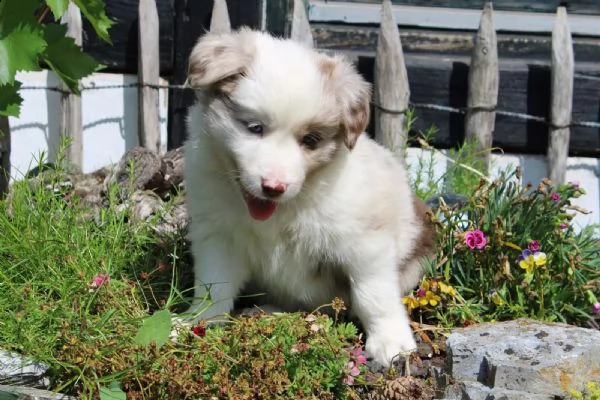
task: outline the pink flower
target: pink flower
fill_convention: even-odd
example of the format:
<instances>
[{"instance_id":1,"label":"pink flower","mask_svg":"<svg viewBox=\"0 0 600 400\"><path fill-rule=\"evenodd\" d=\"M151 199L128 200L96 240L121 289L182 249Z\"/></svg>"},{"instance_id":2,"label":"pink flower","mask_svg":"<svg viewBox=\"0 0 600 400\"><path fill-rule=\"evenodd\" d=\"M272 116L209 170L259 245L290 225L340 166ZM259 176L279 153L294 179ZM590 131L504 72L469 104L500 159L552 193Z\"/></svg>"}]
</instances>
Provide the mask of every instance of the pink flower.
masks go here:
<instances>
[{"instance_id":1,"label":"pink flower","mask_svg":"<svg viewBox=\"0 0 600 400\"><path fill-rule=\"evenodd\" d=\"M353 385L355 380L354 378L360 374L359 366L367 363L367 359L363 353L363 349L360 347L356 347L349 351L349 353L351 360L347 363L346 370L347 374L345 378L344 376L343 382L348 385Z\"/></svg>"},{"instance_id":2,"label":"pink flower","mask_svg":"<svg viewBox=\"0 0 600 400\"><path fill-rule=\"evenodd\" d=\"M357 365L366 364L367 360L363 353L363 349L361 347L357 347L350 351L350 355Z\"/></svg>"},{"instance_id":3,"label":"pink flower","mask_svg":"<svg viewBox=\"0 0 600 400\"><path fill-rule=\"evenodd\" d=\"M528 245L528 249L532 252L538 252L540 249L540 244L538 240L531 240Z\"/></svg>"},{"instance_id":4,"label":"pink flower","mask_svg":"<svg viewBox=\"0 0 600 400\"><path fill-rule=\"evenodd\" d=\"M597 314L600 314L600 302L596 302L592 307L592 311Z\"/></svg>"},{"instance_id":5,"label":"pink flower","mask_svg":"<svg viewBox=\"0 0 600 400\"><path fill-rule=\"evenodd\" d=\"M466 232L465 237L465 242L470 249L484 249L487 243L487 240L484 234L481 230L476 230L472 231Z\"/></svg>"},{"instance_id":6,"label":"pink flower","mask_svg":"<svg viewBox=\"0 0 600 400\"><path fill-rule=\"evenodd\" d=\"M564 223L560 223L562 224L559 224L559 228L561 229L565 229L569 228L569 225Z\"/></svg>"},{"instance_id":7,"label":"pink flower","mask_svg":"<svg viewBox=\"0 0 600 400\"><path fill-rule=\"evenodd\" d=\"M99 287L110 280L109 274L97 274L93 279L91 285L92 288L97 288Z\"/></svg>"},{"instance_id":8,"label":"pink flower","mask_svg":"<svg viewBox=\"0 0 600 400\"><path fill-rule=\"evenodd\" d=\"M344 383L348 385L353 385L354 383L354 378L360 374L360 370L357 365L354 361L349 361L347 365L348 374L347 375L343 380Z\"/></svg>"},{"instance_id":9,"label":"pink flower","mask_svg":"<svg viewBox=\"0 0 600 400\"><path fill-rule=\"evenodd\" d=\"M422 288L419 288L416 293L417 297L421 298L426 296L426 290Z\"/></svg>"},{"instance_id":10,"label":"pink flower","mask_svg":"<svg viewBox=\"0 0 600 400\"><path fill-rule=\"evenodd\" d=\"M552 201L556 203L556 202L560 201L560 196L557 192L553 192L550 197Z\"/></svg>"}]
</instances>

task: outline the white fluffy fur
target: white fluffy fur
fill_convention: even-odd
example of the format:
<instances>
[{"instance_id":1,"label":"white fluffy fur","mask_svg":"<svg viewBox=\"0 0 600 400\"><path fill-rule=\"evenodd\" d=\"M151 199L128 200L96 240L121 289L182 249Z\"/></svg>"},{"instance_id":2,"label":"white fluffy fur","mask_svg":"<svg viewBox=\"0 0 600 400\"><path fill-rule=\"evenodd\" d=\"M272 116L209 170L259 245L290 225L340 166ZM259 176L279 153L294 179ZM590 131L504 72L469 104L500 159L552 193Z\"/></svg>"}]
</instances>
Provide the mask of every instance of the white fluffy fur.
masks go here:
<instances>
[{"instance_id":1,"label":"white fluffy fur","mask_svg":"<svg viewBox=\"0 0 600 400\"><path fill-rule=\"evenodd\" d=\"M367 334L367 349L379 362L389 363L395 355L413 350L416 346L401 299L402 293L416 284L420 276L419 260L409 259L422 228L422 221L416 216L405 171L401 163L389 152L364 135L359 136L352 151L336 135L345 133L349 108L364 100L366 84L347 62L324 56L291 41L276 39L258 32L243 31L225 35L208 35L201 39L190 59L190 83L197 88L198 101L189 114L189 139L185 147L187 200L191 221L189 236L195 261L196 298L201 299L209 287L214 305L197 317L208 318L231 310L235 296L251 278L257 281L283 306L312 308L329 302L336 296L343 297L364 326ZM260 222L250 218L240 187L261 198L261 177L286 182L288 189L278 201L278 209L268 220ZM321 148L311 151L302 147L296 134L309 124L321 124L327 132ZM249 133L241 120L260 120L267 129L262 137ZM245 109L233 115L220 96L223 87L229 99ZM349 292L339 291L339 275L348 279ZM199 300L192 307L192 312L200 306ZM408 272L401 277L400 268Z\"/></svg>"}]
</instances>

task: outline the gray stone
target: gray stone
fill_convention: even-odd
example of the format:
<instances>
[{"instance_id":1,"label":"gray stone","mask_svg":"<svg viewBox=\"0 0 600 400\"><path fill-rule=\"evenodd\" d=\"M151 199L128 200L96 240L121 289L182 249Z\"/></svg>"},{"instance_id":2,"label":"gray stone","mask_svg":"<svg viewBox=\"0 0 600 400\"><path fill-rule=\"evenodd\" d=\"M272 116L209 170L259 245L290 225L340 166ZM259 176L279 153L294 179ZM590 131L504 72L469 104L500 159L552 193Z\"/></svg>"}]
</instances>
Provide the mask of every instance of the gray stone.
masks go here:
<instances>
[{"instance_id":1,"label":"gray stone","mask_svg":"<svg viewBox=\"0 0 600 400\"><path fill-rule=\"evenodd\" d=\"M185 202L182 196L173 203L172 207L168 208L168 212L162 214L160 219L156 224L154 228L155 230L160 236L171 235L184 231L188 224L189 219Z\"/></svg>"},{"instance_id":2,"label":"gray stone","mask_svg":"<svg viewBox=\"0 0 600 400\"><path fill-rule=\"evenodd\" d=\"M496 388L491 388L479 382L461 382L447 387L444 396L444 400L555 400L554 396L546 394L534 394L521 391L511 390L495 387Z\"/></svg>"},{"instance_id":3,"label":"gray stone","mask_svg":"<svg viewBox=\"0 0 600 400\"><path fill-rule=\"evenodd\" d=\"M454 331L447 340L447 371L461 387L462 397L447 397L451 399L548 399L565 396L569 388L581 390L588 381L600 381L600 331L560 324L553 324L523 319L507 322L482 324Z\"/></svg>"},{"instance_id":4,"label":"gray stone","mask_svg":"<svg viewBox=\"0 0 600 400\"><path fill-rule=\"evenodd\" d=\"M132 211L132 217L134 221L146 221L162 209L163 203L160 197L152 191L136 191L131 196L131 203L133 204Z\"/></svg>"},{"instance_id":5,"label":"gray stone","mask_svg":"<svg viewBox=\"0 0 600 400\"><path fill-rule=\"evenodd\" d=\"M184 159L183 146L175 149L171 150L164 155L163 160L166 165L166 172L164 176L165 189L169 189L171 187L176 187L181 185L184 179Z\"/></svg>"},{"instance_id":6,"label":"gray stone","mask_svg":"<svg viewBox=\"0 0 600 400\"><path fill-rule=\"evenodd\" d=\"M148 149L141 147L134 147L126 152L119 162L111 175L107 179L107 183L117 183L120 189L119 191L122 198L126 198L133 192L137 190L153 190L162 188L167 167L160 155Z\"/></svg>"},{"instance_id":7,"label":"gray stone","mask_svg":"<svg viewBox=\"0 0 600 400\"><path fill-rule=\"evenodd\" d=\"M49 367L45 365L26 358L16 353L0 350L0 384L5 385L18 385L42 388L47 388L49 384L49 380L46 376Z\"/></svg>"},{"instance_id":8,"label":"gray stone","mask_svg":"<svg viewBox=\"0 0 600 400\"><path fill-rule=\"evenodd\" d=\"M75 400L75 398L57 393L39 389L17 386L10 386L0 385L0 399L7 400Z\"/></svg>"}]
</instances>

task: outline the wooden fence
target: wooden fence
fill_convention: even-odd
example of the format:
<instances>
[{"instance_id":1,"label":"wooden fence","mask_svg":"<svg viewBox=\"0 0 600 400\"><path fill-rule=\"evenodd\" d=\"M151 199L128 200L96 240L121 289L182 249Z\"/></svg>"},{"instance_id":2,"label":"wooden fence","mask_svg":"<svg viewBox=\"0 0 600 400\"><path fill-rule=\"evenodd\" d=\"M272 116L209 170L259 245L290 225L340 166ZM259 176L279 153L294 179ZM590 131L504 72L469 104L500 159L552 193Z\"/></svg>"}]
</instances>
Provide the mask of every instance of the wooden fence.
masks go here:
<instances>
[{"instance_id":1,"label":"wooden fence","mask_svg":"<svg viewBox=\"0 0 600 400\"><path fill-rule=\"evenodd\" d=\"M384 0L381 9L381 18L375 60L373 105L374 109L375 139L390 149L395 149L407 140L406 124L406 113L410 106L410 89L399 30L390 0ZM467 106L465 110L465 138L476 142L484 160L484 165L489 165L489 150L492 145L497 109L499 86L499 70L497 41L494 27L492 2L487 2L483 8L479 29L476 34L469 72ZM565 6L557 9L556 20L552 37L551 72L551 107L549 114L548 176L555 182L563 182L565 178L571 124L574 72L573 46ZM159 22L155 0L140 0L138 12L139 21L138 66L138 91L139 107L138 130L140 144L155 151L160 149L158 100L159 78ZM71 139L72 145L67 155L68 160L76 166L82 166L82 115L80 98L72 94L64 86L60 125L61 134ZM293 0L287 16L289 37L313 47L313 36L303 0ZM8 185L10 136L7 118L0 117L0 130L5 133L0 138L0 159L5 173L0 174L0 195ZM214 0L210 31L226 32L231 29L226 0ZM69 26L69 35L81 43L81 13L72 2L62 21Z\"/></svg>"},{"instance_id":2,"label":"wooden fence","mask_svg":"<svg viewBox=\"0 0 600 400\"><path fill-rule=\"evenodd\" d=\"M373 104L374 108L375 139L393 151L407 141L406 113L410 106L410 89L399 30L394 14L391 0L383 0L375 60ZM484 168L489 168L489 151L492 147L498 100L499 86L499 68L497 39L493 21L492 1L485 3L481 16L478 32L476 33L469 71L467 106L465 110L465 138L476 143L484 162ZM552 40L551 69L551 102L549 129L549 143L547 151L548 167L547 175L555 182L562 183L565 179L568 154L573 96L574 68L573 46L565 7L561 6L557 8ZM311 30L302 0L294 0L290 19L292 25L290 31L291 38L306 43L313 44Z\"/></svg>"}]
</instances>

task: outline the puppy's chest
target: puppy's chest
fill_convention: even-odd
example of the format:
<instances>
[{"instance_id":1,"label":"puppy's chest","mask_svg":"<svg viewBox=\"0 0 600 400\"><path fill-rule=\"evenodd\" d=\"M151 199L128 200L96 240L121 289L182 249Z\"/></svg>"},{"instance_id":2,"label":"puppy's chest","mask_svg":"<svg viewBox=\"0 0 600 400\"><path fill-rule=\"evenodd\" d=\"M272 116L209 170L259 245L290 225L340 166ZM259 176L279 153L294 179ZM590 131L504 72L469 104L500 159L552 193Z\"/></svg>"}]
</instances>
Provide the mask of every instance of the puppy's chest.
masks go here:
<instances>
[{"instance_id":1,"label":"puppy's chest","mask_svg":"<svg viewBox=\"0 0 600 400\"><path fill-rule=\"evenodd\" d=\"M238 251L243 253L248 263L247 267L251 269L255 277L269 286L287 291L297 291L302 287L309 291L320 290L329 292L335 288L343 278L343 258L336 243L335 236L329 230L305 226L300 228L294 224L282 229L244 232L239 230L236 234L240 236L234 240Z\"/></svg>"},{"instance_id":2,"label":"puppy's chest","mask_svg":"<svg viewBox=\"0 0 600 400\"><path fill-rule=\"evenodd\" d=\"M286 227L279 229L258 229L236 230L234 242L236 248L247 256L252 268L264 268L277 270L284 268L302 265L304 270L317 268L319 263L331 257L334 246L332 238L325 232L313 230L302 230L291 227Z\"/></svg>"}]
</instances>

